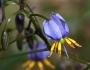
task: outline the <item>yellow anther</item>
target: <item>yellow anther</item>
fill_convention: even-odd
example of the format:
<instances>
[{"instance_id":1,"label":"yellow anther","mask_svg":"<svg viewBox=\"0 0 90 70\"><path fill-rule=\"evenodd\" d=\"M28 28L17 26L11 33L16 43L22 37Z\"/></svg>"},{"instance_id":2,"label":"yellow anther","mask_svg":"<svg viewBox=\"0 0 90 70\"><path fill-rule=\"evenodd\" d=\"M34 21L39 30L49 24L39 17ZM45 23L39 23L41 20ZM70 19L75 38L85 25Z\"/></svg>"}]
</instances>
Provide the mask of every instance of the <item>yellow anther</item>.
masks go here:
<instances>
[{"instance_id":1,"label":"yellow anther","mask_svg":"<svg viewBox=\"0 0 90 70\"><path fill-rule=\"evenodd\" d=\"M51 51L53 51L55 46L55 43L54 43L51 48Z\"/></svg>"},{"instance_id":2,"label":"yellow anther","mask_svg":"<svg viewBox=\"0 0 90 70\"><path fill-rule=\"evenodd\" d=\"M48 57L50 57L52 55L55 45L55 43L54 43L51 48L50 53Z\"/></svg>"},{"instance_id":3,"label":"yellow anther","mask_svg":"<svg viewBox=\"0 0 90 70\"><path fill-rule=\"evenodd\" d=\"M42 62L39 61L38 64L39 69L40 67L40 70L44 70Z\"/></svg>"},{"instance_id":4,"label":"yellow anther","mask_svg":"<svg viewBox=\"0 0 90 70\"><path fill-rule=\"evenodd\" d=\"M58 46L58 42L56 42L55 45L55 53Z\"/></svg>"},{"instance_id":5,"label":"yellow anther","mask_svg":"<svg viewBox=\"0 0 90 70\"><path fill-rule=\"evenodd\" d=\"M70 44L70 47L75 48L73 44Z\"/></svg>"},{"instance_id":6,"label":"yellow anther","mask_svg":"<svg viewBox=\"0 0 90 70\"><path fill-rule=\"evenodd\" d=\"M31 61L30 60L28 61L21 66L25 67L29 65Z\"/></svg>"},{"instance_id":7,"label":"yellow anther","mask_svg":"<svg viewBox=\"0 0 90 70\"><path fill-rule=\"evenodd\" d=\"M59 41L58 46L58 53L60 57L61 55L61 43Z\"/></svg>"},{"instance_id":8,"label":"yellow anther","mask_svg":"<svg viewBox=\"0 0 90 70\"><path fill-rule=\"evenodd\" d=\"M65 39L65 40L67 43L69 45L73 48L75 48L73 44L66 38Z\"/></svg>"},{"instance_id":9,"label":"yellow anther","mask_svg":"<svg viewBox=\"0 0 90 70\"><path fill-rule=\"evenodd\" d=\"M79 47L83 47L76 42L76 41L70 38L68 38L69 40L77 46Z\"/></svg>"},{"instance_id":10,"label":"yellow anther","mask_svg":"<svg viewBox=\"0 0 90 70\"><path fill-rule=\"evenodd\" d=\"M50 63L47 59L45 59L43 60L46 65L53 69L55 69L55 66Z\"/></svg>"},{"instance_id":11,"label":"yellow anther","mask_svg":"<svg viewBox=\"0 0 90 70\"><path fill-rule=\"evenodd\" d=\"M25 70L29 70L35 65L35 61L32 61L29 65L29 67Z\"/></svg>"}]
</instances>

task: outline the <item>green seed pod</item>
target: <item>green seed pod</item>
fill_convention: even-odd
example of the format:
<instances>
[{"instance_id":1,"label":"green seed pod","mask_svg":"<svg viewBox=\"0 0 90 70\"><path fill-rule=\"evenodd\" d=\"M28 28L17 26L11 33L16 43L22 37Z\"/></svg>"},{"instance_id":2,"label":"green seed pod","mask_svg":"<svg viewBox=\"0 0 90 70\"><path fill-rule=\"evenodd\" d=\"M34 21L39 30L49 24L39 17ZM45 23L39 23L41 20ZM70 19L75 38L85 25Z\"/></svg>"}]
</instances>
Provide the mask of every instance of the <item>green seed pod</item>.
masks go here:
<instances>
[{"instance_id":1,"label":"green seed pod","mask_svg":"<svg viewBox=\"0 0 90 70\"><path fill-rule=\"evenodd\" d=\"M5 51L6 50L7 50L9 43L9 37L7 33L5 32L3 32L1 38L2 49Z\"/></svg>"}]
</instances>

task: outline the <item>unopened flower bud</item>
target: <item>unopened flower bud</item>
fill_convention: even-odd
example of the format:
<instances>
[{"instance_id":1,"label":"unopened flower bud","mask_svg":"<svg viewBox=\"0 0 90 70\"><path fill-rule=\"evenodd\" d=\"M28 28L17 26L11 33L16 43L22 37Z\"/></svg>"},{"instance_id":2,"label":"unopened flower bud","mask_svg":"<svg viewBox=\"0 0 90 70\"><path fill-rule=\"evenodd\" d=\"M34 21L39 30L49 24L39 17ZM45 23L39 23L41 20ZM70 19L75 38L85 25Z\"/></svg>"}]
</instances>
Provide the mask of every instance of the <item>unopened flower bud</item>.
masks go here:
<instances>
[{"instance_id":1,"label":"unopened flower bud","mask_svg":"<svg viewBox=\"0 0 90 70\"><path fill-rule=\"evenodd\" d=\"M9 42L9 37L7 33L5 32L3 32L1 38L1 42L3 50L6 50L8 48Z\"/></svg>"},{"instance_id":2,"label":"unopened flower bud","mask_svg":"<svg viewBox=\"0 0 90 70\"><path fill-rule=\"evenodd\" d=\"M16 16L15 20L16 26L16 28L20 34L23 30L24 26L24 17L25 17L23 13L18 13Z\"/></svg>"},{"instance_id":3,"label":"unopened flower bud","mask_svg":"<svg viewBox=\"0 0 90 70\"><path fill-rule=\"evenodd\" d=\"M30 48L33 49L33 45L34 41L33 43L33 37L32 36L28 36L27 38L26 36L26 40L28 43ZM26 28L25 31L25 35L28 35L33 33L33 29L31 28Z\"/></svg>"}]
</instances>

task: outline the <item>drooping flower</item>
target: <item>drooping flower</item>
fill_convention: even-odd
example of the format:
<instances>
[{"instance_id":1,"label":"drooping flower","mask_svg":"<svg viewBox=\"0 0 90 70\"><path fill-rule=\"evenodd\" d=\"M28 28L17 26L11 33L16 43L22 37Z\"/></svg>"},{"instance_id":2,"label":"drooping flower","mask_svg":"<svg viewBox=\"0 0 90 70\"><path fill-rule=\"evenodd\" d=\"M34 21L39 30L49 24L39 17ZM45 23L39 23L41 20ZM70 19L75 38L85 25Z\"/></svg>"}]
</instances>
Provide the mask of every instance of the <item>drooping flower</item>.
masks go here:
<instances>
[{"instance_id":1,"label":"drooping flower","mask_svg":"<svg viewBox=\"0 0 90 70\"><path fill-rule=\"evenodd\" d=\"M39 70L44 70L44 68L42 62L42 61L48 66L54 69L56 67L54 66L47 60L47 56L49 55L50 51L42 51L44 52L40 52L32 54L28 54L28 58L31 59L27 61L27 62L23 64L23 67L29 66L28 67L26 70L30 70L35 64L36 63L37 63L39 68L41 69ZM28 49L27 51L30 52L31 51L43 49L47 48L46 44L41 42L37 43L34 47L33 50L29 48Z\"/></svg>"},{"instance_id":2,"label":"drooping flower","mask_svg":"<svg viewBox=\"0 0 90 70\"><path fill-rule=\"evenodd\" d=\"M56 41L52 46L50 51L50 55L49 55L50 57L55 49L55 53L57 48L58 50L59 57L61 54L61 50L62 46L63 46L67 56L68 57L67 51L64 45L65 42L71 46L72 48L76 48L73 46L75 45L79 47L81 47L81 45L79 45L76 41L72 39L67 37L69 33L69 28L67 24L67 23L62 16L57 13L56 15L56 13L52 13L50 16L51 19L48 21L49 20L45 20L43 23L43 31L44 33L48 38Z\"/></svg>"}]
</instances>

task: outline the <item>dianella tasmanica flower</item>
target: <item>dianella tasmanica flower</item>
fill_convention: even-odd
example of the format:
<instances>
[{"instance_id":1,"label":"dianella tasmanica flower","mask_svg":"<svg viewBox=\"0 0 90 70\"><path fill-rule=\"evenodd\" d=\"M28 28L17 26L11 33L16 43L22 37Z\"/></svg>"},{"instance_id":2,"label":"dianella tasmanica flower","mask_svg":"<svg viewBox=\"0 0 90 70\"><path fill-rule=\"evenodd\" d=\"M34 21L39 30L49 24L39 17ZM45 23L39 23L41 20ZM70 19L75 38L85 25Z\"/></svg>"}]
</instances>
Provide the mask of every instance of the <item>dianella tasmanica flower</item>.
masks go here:
<instances>
[{"instance_id":1,"label":"dianella tasmanica flower","mask_svg":"<svg viewBox=\"0 0 90 70\"><path fill-rule=\"evenodd\" d=\"M40 69L40 70L44 70L44 68L42 62L42 61L48 66L54 69L56 67L54 66L47 60L47 56L49 55L50 51L42 51L44 52L40 52L32 54L28 54L28 56L29 60L21 66L26 67L26 66L29 67L25 70L30 70L36 63ZM29 48L28 47L28 52L32 51L39 50L47 48L46 44L41 42L39 42L34 46L33 50Z\"/></svg>"},{"instance_id":2,"label":"dianella tasmanica flower","mask_svg":"<svg viewBox=\"0 0 90 70\"><path fill-rule=\"evenodd\" d=\"M48 56L51 56L54 50L56 52L57 49L58 51L59 56L61 55L61 51L62 45L64 49L68 58L69 58L67 51L64 45L65 42L71 46L72 48L76 48L73 46L75 45L79 47L81 47L81 45L79 45L76 41L72 39L67 37L69 33L69 28L66 21L64 19L61 15L55 13L51 13L53 14L50 14L50 18L52 18L48 21L49 20L45 20L43 23L43 31L46 36L50 39L55 40L55 42L52 46L50 51L50 55Z\"/></svg>"},{"instance_id":3,"label":"dianella tasmanica flower","mask_svg":"<svg viewBox=\"0 0 90 70\"><path fill-rule=\"evenodd\" d=\"M16 16L15 20L16 26L16 28L20 34L23 30L24 26L24 17L25 17L23 13L18 13Z\"/></svg>"}]
</instances>

